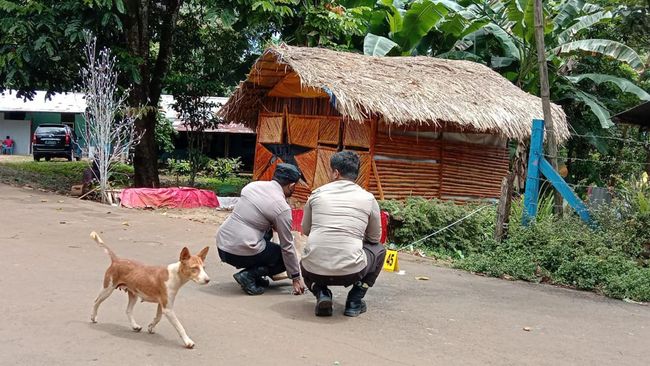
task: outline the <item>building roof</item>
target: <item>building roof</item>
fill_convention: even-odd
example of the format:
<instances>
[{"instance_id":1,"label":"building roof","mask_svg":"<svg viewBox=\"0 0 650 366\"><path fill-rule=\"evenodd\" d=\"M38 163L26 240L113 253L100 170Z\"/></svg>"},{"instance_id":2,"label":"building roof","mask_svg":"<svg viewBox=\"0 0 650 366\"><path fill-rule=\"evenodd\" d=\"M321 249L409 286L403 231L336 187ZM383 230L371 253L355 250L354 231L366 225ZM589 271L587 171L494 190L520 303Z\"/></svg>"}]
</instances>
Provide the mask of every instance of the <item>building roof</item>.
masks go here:
<instances>
[{"instance_id":1,"label":"building roof","mask_svg":"<svg viewBox=\"0 0 650 366\"><path fill-rule=\"evenodd\" d=\"M63 113L84 113L86 106L85 98L83 93L67 93L51 95L50 99L45 99L46 91L36 91L36 94L32 100L24 100L21 98L17 98L15 93L6 92L0 95L0 112L40 112ZM178 117L178 113L171 107L174 103L174 99L172 95L162 95L160 103L162 109L166 117L171 120L176 130L181 131L185 130L182 122ZM244 133L254 133L251 129L241 124L226 123L218 125L216 129L205 130L207 132ZM213 112L217 113L219 109L228 99L223 97L209 97L208 100L218 105Z\"/></svg>"},{"instance_id":2,"label":"building roof","mask_svg":"<svg viewBox=\"0 0 650 366\"><path fill-rule=\"evenodd\" d=\"M319 48L297 47L282 45L268 48L253 66L246 81L242 82L235 92L218 113L228 121L255 126L263 98L267 96L316 98L329 97L341 115L350 119L360 121L376 115L388 123L399 125L415 124L440 126L446 123L454 123L462 129L483 131L501 135L509 138L522 139L530 135L532 120L543 118L541 99L523 91L496 72L484 65L468 61L440 59L431 57L374 57ZM552 113L559 139L564 141L569 135L566 116L560 106L552 104Z\"/></svg>"},{"instance_id":3,"label":"building roof","mask_svg":"<svg viewBox=\"0 0 650 366\"><path fill-rule=\"evenodd\" d=\"M22 98L18 98L16 94L6 90L4 93L0 93L0 111L5 112L41 112L64 113L83 113L86 107L84 95L80 93L71 93L55 94L51 95L49 99L46 99L46 91L36 91L36 94L32 100L25 100Z\"/></svg>"},{"instance_id":4,"label":"building roof","mask_svg":"<svg viewBox=\"0 0 650 366\"><path fill-rule=\"evenodd\" d=\"M624 123L633 124L646 127L650 127L650 101L648 101L618 114L612 117L619 123Z\"/></svg>"}]
</instances>

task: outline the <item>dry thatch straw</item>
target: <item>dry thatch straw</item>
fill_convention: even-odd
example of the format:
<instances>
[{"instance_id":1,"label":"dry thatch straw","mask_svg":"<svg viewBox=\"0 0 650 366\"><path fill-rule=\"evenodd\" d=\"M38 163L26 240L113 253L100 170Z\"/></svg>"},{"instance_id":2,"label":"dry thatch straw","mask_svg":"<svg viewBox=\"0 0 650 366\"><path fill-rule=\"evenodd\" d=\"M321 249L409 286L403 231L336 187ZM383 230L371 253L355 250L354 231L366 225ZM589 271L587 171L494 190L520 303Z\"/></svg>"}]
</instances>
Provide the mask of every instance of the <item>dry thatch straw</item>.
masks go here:
<instances>
[{"instance_id":1,"label":"dry thatch straw","mask_svg":"<svg viewBox=\"0 0 650 366\"><path fill-rule=\"evenodd\" d=\"M231 122L242 122L254 127L264 97L281 80L294 72L298 75L302 88L330 91L336 98L336 108L344 117L360 121L374 115L382 117L387 123L398 125L415 124L437 126L452 122L462 129L489 132L520 140L530 136L532 120L543 116L540 98L524 92L490 68L475 62L422 57L374 57L319 48L306 48L283 45L268 48L253 67L246 82L242 83L220 112L221 116ZM565 114L560 106L553 104L551 109L559 141L567 140L569 133Z\"/></svg>"}]
</instances>

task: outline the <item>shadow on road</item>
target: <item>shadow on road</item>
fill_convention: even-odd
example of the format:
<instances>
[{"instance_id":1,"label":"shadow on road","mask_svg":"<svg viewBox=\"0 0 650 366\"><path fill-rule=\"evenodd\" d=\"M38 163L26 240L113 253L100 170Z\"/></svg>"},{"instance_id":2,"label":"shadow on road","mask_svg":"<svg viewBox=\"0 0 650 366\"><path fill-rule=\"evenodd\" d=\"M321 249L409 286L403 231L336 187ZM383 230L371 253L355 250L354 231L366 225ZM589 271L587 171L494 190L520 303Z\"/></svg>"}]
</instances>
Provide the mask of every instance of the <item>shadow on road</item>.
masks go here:
<instances>
[{"instance_id":1,"label":"shadow on road","mask_svg":"<svg viewBox=\"0 0 650 366\"><path fill-rule=\"evenodd\" d=\"M135 341L165 348L174 347L183 348L182 343L180 339L169 339L156 333L151 334L146 331L146 325L141 332L134 332L128 325L123 325L108 323L95 323L78 321L74 323L81 323L94 330L101 331L115 337L117 337L131 341Z\"/></svg>"}]
</instances>

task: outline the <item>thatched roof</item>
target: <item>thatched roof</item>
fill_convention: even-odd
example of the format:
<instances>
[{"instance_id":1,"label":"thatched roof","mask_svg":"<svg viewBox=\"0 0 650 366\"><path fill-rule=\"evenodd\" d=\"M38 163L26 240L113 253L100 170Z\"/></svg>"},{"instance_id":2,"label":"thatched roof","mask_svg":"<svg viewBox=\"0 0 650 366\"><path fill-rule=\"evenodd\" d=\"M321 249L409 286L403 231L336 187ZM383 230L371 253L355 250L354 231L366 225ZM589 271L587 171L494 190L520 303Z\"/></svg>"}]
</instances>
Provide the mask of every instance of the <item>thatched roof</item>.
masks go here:
<instances>
[{"instance_id":1,"label":"thatched roof","mask_svg":"<svg viewBox=\"0 0 650 366\"><path fill-rule=\"evenodd\" d=\"M255 126L263 98L280 86L291 85L292 78L298 82L305 96L316 97L334 95L336 108L343 116L353 120L362 120L374 115L381 117L388 123L399 125L412 124L437 125L453 122L461 128L495 133L509 138L522 139L530 135L532 119L543 117L540 98L524 92L496 72L481 64L468 61L451 60L428 57L374 57L319 48L305 48L282 45L268 48L254 65L246 81L241 84L219 113L227 120ZM569 135L565 114L559 105L552 104L552 113L559 139L564 141Z\"/></svg>"},{"instance_id":2,"label":"thatched roof","mask_svg":"<svg viewBox=\"0 0 650 366\"><path fill-rule=\"evenodd\" d=\"M646 127L650 127L650 101L643 103L638 105L632 108L613 116L614 120L620 123L624 123L633 124Z\"/></svg>"}]
</instances>

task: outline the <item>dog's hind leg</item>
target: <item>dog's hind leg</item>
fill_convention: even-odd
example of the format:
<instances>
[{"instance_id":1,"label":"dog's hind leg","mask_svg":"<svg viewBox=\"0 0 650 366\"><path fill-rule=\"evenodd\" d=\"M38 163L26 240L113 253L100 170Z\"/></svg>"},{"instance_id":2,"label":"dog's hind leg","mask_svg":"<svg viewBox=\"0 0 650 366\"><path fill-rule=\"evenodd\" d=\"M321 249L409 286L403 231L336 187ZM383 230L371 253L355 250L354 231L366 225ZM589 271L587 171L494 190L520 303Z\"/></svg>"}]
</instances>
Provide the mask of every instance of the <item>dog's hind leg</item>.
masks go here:
<instances>
[{"instance_id":1,"label":"dog's hind leg","mask_svg":"<svg viewBox=\"0 0 650 366\"><path fill-rule=\"evenodd\" d=\"M113 284L108 284L108 286L103 288L97 297L94 304L93 310L91 316L91 321L96 324L96 321L98 309L101 303L105 300L111 295L115 288L111 285Z\"/></svg>"},{"instance_id":2,"label":"dog's hind leg","mask_svg":"<svg viewBox=\"0 0 650 366\"><path fill-rule=\"evenodd\" d=\"M154 329L161 319L162 315L162 306L159 304L158 303L157 311L156 315L152 321L148 326L148 332L152 334L154 333Z\"/></svg>"},{"instance_id":3,"label":"dog's hind leg","mask_svg":"<svg viewBox=\"0 0 650 366\"><path fill-rule=\"evenodd\" d=\"M128 303L126 311L127 316L130 322L132 329L137 332L141 331L142 327L138 325L133 316L133 309L138 299L138 298L135 294L130 291L126 291L128 292Z\"/></svg>"}]
</instances>

